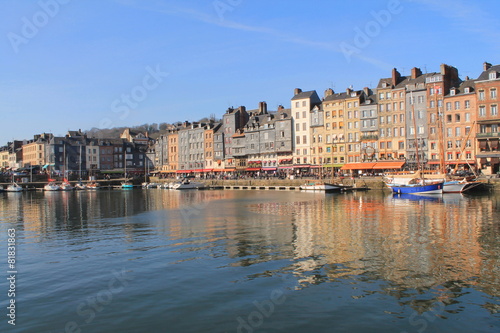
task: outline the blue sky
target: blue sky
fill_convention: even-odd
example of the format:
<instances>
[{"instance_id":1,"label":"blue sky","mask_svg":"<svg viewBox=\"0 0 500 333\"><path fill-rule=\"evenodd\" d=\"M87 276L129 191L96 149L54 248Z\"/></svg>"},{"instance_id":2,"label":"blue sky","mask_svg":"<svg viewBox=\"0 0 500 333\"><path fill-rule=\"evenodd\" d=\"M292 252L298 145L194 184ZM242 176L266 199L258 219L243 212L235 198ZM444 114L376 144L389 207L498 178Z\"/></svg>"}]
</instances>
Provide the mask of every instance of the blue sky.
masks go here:
<instances>
[{"instance_id":1,"label":"blue sky","mask_svg":"<svg viewBox=\"0 0 500 333\"><path fill-rule=\"evenodd\" d=\"M321 97L324 90L331 87L336 91L343 91L351 85L356 89L375 87L379 78L389 76L394 66L405 76L415 66L427 72L438 71L442 62L458 68L461 76L477 77L481 71L483 61L499 64L500 21L494 16L500 11L500 1L430 0L365 0L353 1L323 0L298 1L230 0L84 0L44 0L34 1L0 0L0 64L0 113L3 124L0 134L0 146L14 139L30 139L36 133L49 132L59 135L70 129L123 126L188 120L193 121L212 114L220 117L229 106L245 105L249 109L256 108L259 101L266 101L272 111L280 104L289 107L294 88L317 90Z\"/></svg>"}]
</instances>

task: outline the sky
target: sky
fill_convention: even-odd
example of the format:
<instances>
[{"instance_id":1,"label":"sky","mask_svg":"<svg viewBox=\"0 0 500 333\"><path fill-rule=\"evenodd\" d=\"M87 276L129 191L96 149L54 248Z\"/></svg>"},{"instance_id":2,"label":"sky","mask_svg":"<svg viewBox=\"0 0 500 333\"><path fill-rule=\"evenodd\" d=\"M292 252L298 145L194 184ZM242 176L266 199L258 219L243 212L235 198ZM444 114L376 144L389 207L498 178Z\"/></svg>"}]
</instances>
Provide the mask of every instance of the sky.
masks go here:
<instances>
[{"instance_id":1,"label":"sky","mask_svg":"<svg viewBox=\"0 0 500 333\"><path fill-rule=\"evenodd\" d=\"M279 104L289 108L294 88L317 91L321 98L328 87L340 92L351 86L355 89L376 88L379 78L390 77L392 68L397 68L404 75L408 75L412 67L419 67L424 72L437 72L441 63L457 67L462 79L468 76L475 79L481 72L483 61L500 64L500 21L495 16L500 10L500 0L360 0L356 1L324 0L295 1L279 0L117 0L0 0L0 118L3 124L0 130L0 146L12 140L32 139L33 135L45 132L63 135L69 130L141 125L147 123L195 121L213 114L220 118L229 107L246 106L248 110L257 108L260 101L266 101L269 110L276 110Z\"/></svg>"}]
</instances>

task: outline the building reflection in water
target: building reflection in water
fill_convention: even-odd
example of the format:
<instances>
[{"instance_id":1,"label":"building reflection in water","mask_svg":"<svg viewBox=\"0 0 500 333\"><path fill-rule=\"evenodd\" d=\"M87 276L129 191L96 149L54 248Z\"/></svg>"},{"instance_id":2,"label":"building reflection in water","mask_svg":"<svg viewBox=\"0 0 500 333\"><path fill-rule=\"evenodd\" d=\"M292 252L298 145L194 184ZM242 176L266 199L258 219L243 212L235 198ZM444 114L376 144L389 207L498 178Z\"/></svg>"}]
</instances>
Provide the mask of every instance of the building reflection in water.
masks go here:
<instances>
[{"instance_id":1,"label":"building reflection in water","mask_svg":"<svg viewBox=\"0 0 500 333\"><path fill-rule=\"evenodd\" d=\"M437 197L399 197L376 192L365 194L319 194L264 191L188 191L144 190L118 191L105 191L5 194L0 203L2 219L24 229L25 237L34 242L42 242L47 238L57 237L60 231L67 232L66 236L80 238L91 233L114 232L123 234L126 242L141 242L140 236L144 233L154 233L167 242L170 250L187 253L203 250L213 256L228 256L233 266L246 266L284 259L285 264L275 271L264 271L248 276L249 279L272 274L293 274L298 282L297 288L305 288L312 284L348 279L361 281L385 281L384 292L406 302L419 311L425 311L438 301L444 302L462 295L468 286L473 286L492 296L499 296L500 238L498 197L464 197L460 195L445 195ZM426 303L404 298L410 294L430 290L434 296ZM489 311L499 311L493 306Z\"/></svg>"}]
</instances>

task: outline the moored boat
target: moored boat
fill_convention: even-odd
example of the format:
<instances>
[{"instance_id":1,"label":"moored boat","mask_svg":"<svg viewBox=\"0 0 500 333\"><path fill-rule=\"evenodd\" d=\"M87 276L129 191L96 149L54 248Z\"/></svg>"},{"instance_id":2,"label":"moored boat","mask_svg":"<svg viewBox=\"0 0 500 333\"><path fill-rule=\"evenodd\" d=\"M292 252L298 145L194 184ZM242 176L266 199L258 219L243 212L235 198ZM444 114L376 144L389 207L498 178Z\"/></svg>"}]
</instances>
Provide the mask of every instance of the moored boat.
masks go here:
<instances>
[{"instance_id":1,"label":"moored boat","mask_svg":"<svg viewBox=\"0 0 500 333\"><path fill-rule=\"evenodd\" d=\"M301 191L302 190L311 191L334 192L340 192L342 188L343 187L334 184L324 183L315 183L311 182L300 186Z\"/></svg>"},{"instance_id":2,"label":"moored boat","mask_svg":"<svg viewBox=\"0 0 500 333\"><path fill-rule=\"evenodd\" d=\"M387 183L386 185L391 189L393 193L404 194L442 194L443 192L444 182L437 182L433 183L429 183L409 184L393 184Z\"/></svg>"},{"instance_id":3,"label":"moored boat","mask_svg":"<svg viewBox=\"0 0 500 333\"><path fill-rule=\"evenodd\" d=\"M8 192L19 192L23 191L23 188L19 185L16 183L14 182L7 186L7 188L5 190Z\"/></svg>"},{"instance_id":4,"label":"moored boat","mask_svg":"<svg viewBox=\"0 0 500 333\"><path fill-rule=\"evenodd\" d=\"M199 182L192 182L187 179L185 179L180 182L173 184L171 188L177 190L190 189L194 189L203 188L204 186L204 184Z\"/></svg>"},{"instance_id":5,"label":"moored boat","mask_svg":"<svg viewBox=\"0 0 500 333\"><path fill-rule=\"evenodd\" d=\"M56 184L57 183L51 181L43 187L44 191L56 191L60 190L60 186Z\"/></svg>"}]
</instances>

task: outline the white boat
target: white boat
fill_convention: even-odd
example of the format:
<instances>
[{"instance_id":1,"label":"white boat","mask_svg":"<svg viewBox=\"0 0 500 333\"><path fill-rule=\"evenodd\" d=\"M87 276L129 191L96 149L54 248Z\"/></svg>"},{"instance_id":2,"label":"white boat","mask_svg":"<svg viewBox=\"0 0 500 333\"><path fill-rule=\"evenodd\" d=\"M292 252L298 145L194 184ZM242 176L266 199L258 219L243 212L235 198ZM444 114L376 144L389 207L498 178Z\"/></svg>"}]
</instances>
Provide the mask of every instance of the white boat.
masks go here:
<instances>
[{"instance_id":1,"label":"white boat","mask_svg":"<svg viewBox=\"0 0 500 333\"><path fill-rule=\"evenodd\" d=\"M69 191L73 190L73 186L68 182L64 182L60 185L60 189L63 191Z\"/></svg>"},{"instance_id":2,"label":"white boat","mask_svg":"<svg viewBox=\"0 0 500 333\"><path fill-rule=\"evenodd\" d=\"M44 191L56 191L60 190L60 186L53 182L50 182L44 186Z\"/></svg>"},{"instance_id":3,"label":"white boat","mask_svg":"<svg viewBox=\"0 0 500 333\"><path fill-rule=\"evenodd\" d=\"M182 181L174 184L172 187L172 189L178 190L187 189L194 189L203 188L204 186L204 184L199 182L192 182L187 179L186 179Z\"/></svg>"},{"instance_id":4,"label":"white boat","mask_svg":"<svg viewBox=\"0 0 500 333\"><path fill-rule=\"evenodd\" d=\"M332 192L336 192L336 191L340 192L342 187L334 184L324 183L308 183L299 187L302 190L313 191Z\"/></svg>"},{"instance_id":5,"label":"white boat","mask_svg":"<svg viewBox=\"0 0 500 333\"><path fill-rule=\"evenodd\" d=\"M7 186L6 191L9 192L19 192L23 191L23 188L19 185L17 183L13 182L13 183Z\"/></svg>"},{"instance_id":6,"label":"white boat","mask_svg":"<svg viewBox=\"0 0 500 333\"><path fill-rule=\"evenodd\" d=\"M87 185L86 185L82 183L77 183L74 188L76 189L74 190L85 190L87 189Z\"/></svg>"},{"instance_id":7,"label":"white boat","mask_svg":"<svg viewBox=\"0 0 500 333\"><path fill-rule=\"evenodd\" d=\"M150 189L151 188L161 188L161 185L157 183L149 183L145 182L143 183L142 184L142 188Z\"/></svg>"},{"instance_id":8,"label":"white boat","mask_svg":"<svg viewBox=\"0 0 500 333\"><path fill-rule=\"evenodd\" d=\"M93 182L87 185L87 189L92 190L96 190L100 188L100 187L97 183Z\"/></svg>"}]
</instances>

